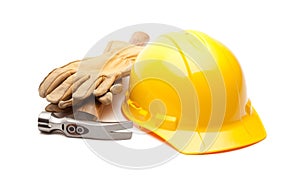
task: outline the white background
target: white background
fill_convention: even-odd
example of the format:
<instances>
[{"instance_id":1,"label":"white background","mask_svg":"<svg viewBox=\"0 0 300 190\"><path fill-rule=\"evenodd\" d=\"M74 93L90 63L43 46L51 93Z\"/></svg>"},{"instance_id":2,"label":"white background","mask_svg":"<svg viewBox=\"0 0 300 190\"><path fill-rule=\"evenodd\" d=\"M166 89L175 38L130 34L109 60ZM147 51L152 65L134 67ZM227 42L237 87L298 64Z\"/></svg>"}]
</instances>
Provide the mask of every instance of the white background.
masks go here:
<instances>
[{"instance_id":1,"label":"white background","mask_svg":"<svg viewBox=\"0 0 300 190\"><path fill-rule=\"evenodd\" d=\"M273 188L286 189L299 189L300 154L299 91L300 76L299 72L300 16L299 6L297 0L267 1L258 0L244 1L233 0L221 1L212 0L208 1L129 1L47 1L13 1L0 2L0 18L1 96L2 105L1 124L0 189L112 189L160 189L269 189ZM233 152L201 156L190 156L180 155L166 164L151 169L141 170L132 170L116 167L99 158L80 140L51 135L41 135L37 129L37 116L47 102L38 96L38 86L45 75L55 67L84 56L91 46L102 37L124 26L148 22L164 23L187 29L196 29L204 32L226 44L235 54L242 65L246 78L249 96L263 121L268 134L267 139L253 146Z\"/></svg>"}]
</instances>

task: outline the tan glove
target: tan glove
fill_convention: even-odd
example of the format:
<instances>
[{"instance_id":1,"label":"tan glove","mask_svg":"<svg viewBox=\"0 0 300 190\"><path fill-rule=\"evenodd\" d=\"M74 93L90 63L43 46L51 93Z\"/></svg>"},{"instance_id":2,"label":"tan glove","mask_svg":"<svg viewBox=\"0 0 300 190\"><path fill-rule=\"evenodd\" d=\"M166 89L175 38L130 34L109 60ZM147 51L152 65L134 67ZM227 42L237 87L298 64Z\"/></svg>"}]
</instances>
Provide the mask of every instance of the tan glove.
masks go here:
<instances>
[{"instance_id":1,"label":"tan glove","mask_svg":"<svg viewBox=\"0 0 300 190\"><path fill-rule=\"evenodd\" d=\"M77 60L69 63L59 68L54 69L54 70L47 75L40 85L39 89L39 93L41 97L45 98L48 95L53 92L53 90L60 86L63 81L65 81L65 86L67 82L68 83L73 83L77 84L77 86L84 82L82 81L74 81L74 74L76 73L81 62L81 60ZM108 43L104 52L105 55L102 56L106 55L107 59L119 50L129 45L128 43L119 41L112 41ZM57 89L58 92L62 93L62 91ZM70 95L70 92L65 94ZM60 87L63 89L66 87ZM68 81L64 80L68 79ZM84 80L86 79L81 79ZM68 89L71 90L73 89ZM66 98L61 98L64 99ZM56 103L58 102L53 102Z\"/></svg>"},{"instance_id":2,"label":"tan glove","mask_svg":"<svg viewBox=\"0 0 300 190\"><path fill-rule=\"evenodd\" d=\"M65 109L73 104L72 92L75 100L81 100L93 93L92 86L94 86L94 94L99 96L96 97L101 103L106 105L111 103L113 94L119 94L122 90L122 79L116 80L116 79L125 75L129 72L131 66L126 67L126 65L132 65L138 53L133 53L135 52L141 51L126 42L116 41L109 42L104 51L103 55L93 58L86 59L81 61L74 61L62 67L53 70L43 81L40 86L39 91L41 97L46 97L51 103L45 108L47 111L58 112L66 111ZM133 44L143 46L149 41L149 36L143 32L135 32L129 41ZM123 66L120 62L126 63ZM114 81L114 85L110 84ZM119 64L114 64L119 61ZM125 54L129 52L129 55ZM99 73L97 74L97 69Z\"/></svg>"},{"instance_id":3,"label":"tan glove","mask_svg":"<svg viewBox=\"0 0 300 190\"><path fill-rule=\"evenodd\" d=\"M139 46L131 45L126 42L126 46L114 53L113 51L107 52L99 56L78 61L72 62L60 68L54 70L44 79L39 88L40 97L45 97L50 102L54 104L58 104L58 107L62 109L72 106L73 101L79 101L85 99L93 93L97 98L108 92L114 82L119 78L128 75L133 64L137 56L143 48Z\"/></svg>"}]
</instances>

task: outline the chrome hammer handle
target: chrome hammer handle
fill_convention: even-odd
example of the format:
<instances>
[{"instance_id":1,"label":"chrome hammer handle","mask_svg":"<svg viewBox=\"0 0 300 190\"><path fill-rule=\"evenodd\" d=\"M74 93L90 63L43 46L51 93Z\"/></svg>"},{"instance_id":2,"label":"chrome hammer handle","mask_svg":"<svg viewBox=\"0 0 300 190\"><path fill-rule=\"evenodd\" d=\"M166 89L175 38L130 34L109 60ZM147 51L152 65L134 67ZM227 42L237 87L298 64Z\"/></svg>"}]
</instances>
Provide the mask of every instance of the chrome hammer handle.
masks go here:
<instances>
[{"instance_id":1,"label":"chrome hammer handle","mask_svg":"<svg viewBox=\"0 0 300 190\"><path fill-rule=\"evenodd\" d=\"M102 122L90 121L76 120L71 118L65 117L60 118L56 116L50 112L41 112L38 118L38 127L41 132L50 133L58 130L64 133L68 137L73 137L93 139L104 140L124 140L132 138L132 132L119 132L117 131L132 128L133 124L131 121L113 122Z\"/></svg>"}]
</instances>

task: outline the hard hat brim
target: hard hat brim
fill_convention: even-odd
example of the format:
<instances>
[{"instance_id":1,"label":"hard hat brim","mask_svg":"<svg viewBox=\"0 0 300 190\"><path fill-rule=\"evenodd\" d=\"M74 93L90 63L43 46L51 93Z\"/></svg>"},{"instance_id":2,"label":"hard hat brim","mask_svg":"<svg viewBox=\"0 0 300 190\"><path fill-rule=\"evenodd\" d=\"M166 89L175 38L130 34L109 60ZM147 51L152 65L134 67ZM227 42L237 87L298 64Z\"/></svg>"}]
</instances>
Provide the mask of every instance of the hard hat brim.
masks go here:
<instances>
[{"instance_id":1,"label":"hard hat brim","mask_svg":"<svg viewBox=\"0 0 300 190\"><path fill-rule=\"evenodd\" d=\"M248 114L239 121L226 124L223 124L218 131L187 131L177 130L173 131L160 128L157 128L150 133L148 134L153 134L154 137L159 138L167 143L175 149L181 153L186 154L209 154L214 153L225 152L249 146L261 141L266 138L266 132L259 116L253 106L252 108L251 114ZM123 109L124 114L130 119L134 121L134 118L131 118L129 113L127 113L126 109ZM141 127L147 129L147 127L141 125Z\"/></svg>"},{"instance_id":2,"label":"hard hat brim","mask_svg":"<svg viewBox=\"0 0 300 190\"><path fill-rule=\"evenodd\" d=\"M191 137L188 143L187 143L183 147L182 143L177 143L176 139L169 141L169 139L173 139L173 135L180 136L180 133L186 133L183 131L176 131L175 134L171 131L160 129L155 130L154 133L159 136L163 139L174 148L178 151L184 154L208 154L213 153L224 152L233 150L238 149L249 146L261 141L266 138L266 132L259 116L253 106L251 115L247 115L243 117L240 121L227 124L223 124L219 131L206 131L202 132L196 131Z\"/></svg>"}]
</instances>

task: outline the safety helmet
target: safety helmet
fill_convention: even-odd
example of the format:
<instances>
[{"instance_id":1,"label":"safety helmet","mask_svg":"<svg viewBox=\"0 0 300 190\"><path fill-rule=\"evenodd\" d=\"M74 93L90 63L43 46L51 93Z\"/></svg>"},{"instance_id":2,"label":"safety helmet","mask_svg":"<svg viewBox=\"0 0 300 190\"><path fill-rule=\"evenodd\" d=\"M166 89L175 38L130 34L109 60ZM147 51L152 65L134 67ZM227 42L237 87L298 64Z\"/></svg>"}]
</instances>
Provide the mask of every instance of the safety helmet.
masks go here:
<instances>
[{"instance_id":1,"label":"safety helmet","mask_svg":"<svg viewBox=\"0 0 300 190\"><path fill-rule=\"evenodd\" d=\"M245 81L241 68L238 61L228 48L216 40L203 33L196 31L181 31L164 34L160 36L153 42L147 45L138 57L131 71L128 91L122 106L122 110L125 116L146 131L166 142L180 152L186 154L203 154L221 152L246 147L262 140L266 137L266 132L258 115L247 96Z\"/></svg>"}]
</instances>

